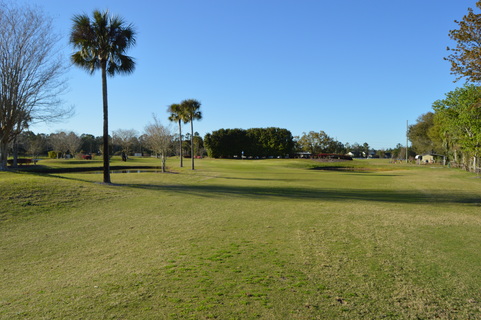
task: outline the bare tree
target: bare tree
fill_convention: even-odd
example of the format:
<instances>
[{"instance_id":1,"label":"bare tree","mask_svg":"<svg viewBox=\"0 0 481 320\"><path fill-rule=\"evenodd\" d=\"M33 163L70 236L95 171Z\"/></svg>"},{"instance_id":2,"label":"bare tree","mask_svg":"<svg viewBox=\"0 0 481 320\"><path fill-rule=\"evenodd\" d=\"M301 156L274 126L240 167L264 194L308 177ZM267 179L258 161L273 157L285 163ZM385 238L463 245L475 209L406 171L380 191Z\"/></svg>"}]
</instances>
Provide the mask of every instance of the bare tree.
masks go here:
<instances>
[{"instance_id":1,"label":"bare tree","mask_svg":"<svg viewBox=\"0 0 481 320\"><path fill-rule=\"evenodd\" d=\"M154 122L145 127L146 143L148 147L155 153L161 157L162 165L162 172L166 172L166 160L168 153L172 150L173 137L170 128L163 126L160 122L154 114L153 118Z\"/></svg>"},{"instance_id":2,"label":"bare tree","mask_svg":"<svg viewBox=\"0 0 481 320\"><path fill-rule=\"evenodd\" d=\"M58 95L63 92L65 87L62 77L66 69L59 54L57 45L60 37L54 34L52 30L51 19L47 18L39 9L27 6L13 6L0 1L0 170L6 170L7 162L7 145L31 123L37 121L50 121L71 114L72 109L64 108Z\"/></svg>"},{"instance_id":3,"label":"bare tree","mask_svg":"<svg viewBox=\"0 0 481 320\"><path fill-rule=\"evenodd\" d=\"M133 129L123 130L125 129L120 129L113 131L112 135L113 143L119 145L121 148L123 153L127 156L130 154L132 146L133 146L138 135L137 131Z\"/></svg>"},{"instance_id":4,"label":"bare tree","mask_svg":"<svg viewBox=\"0 0 481 320\"><path fill-rule=\"evenodd\" d=\"M49 136L49 142L52 147L57 153L57 159L61 153L65 159L68 152L70 155L74 156L76 152L80 149L81 143L81 139L76 133L72 132L68 132L60 131L61 132L54 133Z\"/></svg>"},{"instance_id":5,"label":"bare tree","mask_svg":"<svg viewBox=\"0 0 481 320\"><path fill-rule=\"evenodd\" d=\"M39 154L43 151L46 144L46 140L45 135L41 134L37 134L39 135L34 135L26 139L26 149L27 153L31 155L34 159L38 158Z\"/></svg>"},{"instance_id":6,"label":"bare tree","mask_svg":"<svg viewBox=\"0 0 481 320\"><path fill-rule=\"evenodd\" d=\"M65 144L72 157L74 157L77 152L80 149L81 145L81 140L79 136L75 133L73 132L69 132L66 136Z\"/></svg>"},{"instance_id":7,"label":"bare tree","mask_svg":"<svg viewBox=\"0 0 481 320\"><path fill-rule=\"evenodd\" d=\"M50 134L49 138L48 139L49 143L53 149L57 154L57 159L61 154L64 158L68 150L67 139L67 135L65 132L61 131L59 132Z\"/></svg>"}]
</instances>

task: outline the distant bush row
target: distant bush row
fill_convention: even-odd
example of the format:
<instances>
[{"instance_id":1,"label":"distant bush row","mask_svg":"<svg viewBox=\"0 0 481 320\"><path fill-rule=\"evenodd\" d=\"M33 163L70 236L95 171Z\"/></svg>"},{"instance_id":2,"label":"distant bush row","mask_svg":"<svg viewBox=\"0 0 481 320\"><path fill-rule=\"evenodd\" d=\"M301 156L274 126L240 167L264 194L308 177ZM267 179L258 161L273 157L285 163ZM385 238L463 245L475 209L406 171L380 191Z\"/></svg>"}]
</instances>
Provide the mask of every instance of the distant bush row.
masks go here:
<instances>
[{"instance_id":1,"label":"distant bush row","mask_svg":"<svg viewBox=\"0 0 481 320\"><path fill-rule=\"evenodd\" d=\"M289 130L280 128L271 127L269 128L235 129L221 129L208 134L204 137L204 143L209 157L216 158L254 157L283 157L292 153L295 145L292 134Z\"/></svg>"}]
</instances>

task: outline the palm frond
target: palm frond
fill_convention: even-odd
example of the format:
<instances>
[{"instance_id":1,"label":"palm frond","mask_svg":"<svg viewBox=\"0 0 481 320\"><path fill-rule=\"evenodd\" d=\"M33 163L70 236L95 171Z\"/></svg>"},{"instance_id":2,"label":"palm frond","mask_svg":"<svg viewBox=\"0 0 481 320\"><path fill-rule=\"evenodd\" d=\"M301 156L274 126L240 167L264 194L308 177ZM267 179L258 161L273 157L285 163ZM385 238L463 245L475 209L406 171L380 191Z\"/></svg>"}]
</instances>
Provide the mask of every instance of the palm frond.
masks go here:
<instances>
[{"instance_id":1,"label":"palm frond","mask_svg":"<svg viewBox=\"0 0 481 320\"><path fill-rule=\"evenodd\" d=\"M201 104L198 100L192 99L186 99L188 100L183 100L181 103L182 108L185 110L186 116L183 120L185 124L186 123L194 120L198 120L202 119L202 115L200 110Z\"/></svg>"},{"instance_id":2,"label":"palm frond","mask_svg":"<svg viewBox=\"0 0 481 320\"><path fill-rule=\"evenodd\" d=\"M92 73L97 69L101 68L104 62L108 75L112 76L118 73L125 74L132 73L135 68L135 62L132 57L125 55L126 50L135 45L135 37L136 33L132 25L126 25L123 19L117 16L111 16L108 11L101 12L95 9L92 20L86 14L76 15L72 18L73 24L70 41L74 48L79 50L73 54L71 59L74 64Z\"/></svg>"}]
</instances>

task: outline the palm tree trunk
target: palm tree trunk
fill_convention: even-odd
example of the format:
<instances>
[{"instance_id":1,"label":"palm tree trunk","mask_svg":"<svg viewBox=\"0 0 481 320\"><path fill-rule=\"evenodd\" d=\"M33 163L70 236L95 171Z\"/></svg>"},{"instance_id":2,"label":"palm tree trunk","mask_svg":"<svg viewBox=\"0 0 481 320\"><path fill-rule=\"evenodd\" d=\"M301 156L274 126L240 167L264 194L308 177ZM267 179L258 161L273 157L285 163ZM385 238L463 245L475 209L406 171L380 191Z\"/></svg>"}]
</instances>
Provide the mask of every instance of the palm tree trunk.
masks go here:
<instances>
[{"instance_id":1,"label":"palm tree trunk","mask_svg":"<svg viewBox=\"0 0 481 320\"><path fill-rule=\"evenodd\" d=\"M181 122L180 118L178 122L179 124L179 136L180 158L180 167L183 167L183 160L182 143L182 131L181 126Z\"/></svg>"},{"instance_id":2,"label":"palm tree trunk","mask_svg":"<svg viewBox=\"0 0 481 320\"><path fill-rule=\"evenodd\" d=\"M193 115L191 118L191 149L191 158L192 168L190 169L194 170L194 153L193 136L194 138L193 133L194 135L193 130Z\"/></svg>"},{"instance_id":3,"label":"palm tree trunk","mask_svg":"<svg viewBox=\"0 0 481 320\"><path fill-rule=\"evenodd\" d=\"M108 119L108 106L107 81L106 66L106 62L102 62L102 83L103 105L103 183L111 183L110 177L109 156L109 142Z\"/></svg>"}]
</instances>

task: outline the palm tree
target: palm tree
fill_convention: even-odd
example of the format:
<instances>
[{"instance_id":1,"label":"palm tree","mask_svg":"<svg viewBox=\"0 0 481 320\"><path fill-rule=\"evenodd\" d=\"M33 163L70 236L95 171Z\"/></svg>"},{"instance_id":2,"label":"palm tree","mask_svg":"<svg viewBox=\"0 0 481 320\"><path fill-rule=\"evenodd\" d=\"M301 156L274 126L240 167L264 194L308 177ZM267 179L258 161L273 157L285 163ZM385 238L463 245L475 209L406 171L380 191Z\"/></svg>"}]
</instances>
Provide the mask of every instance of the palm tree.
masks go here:
<instances>
[{"instance_id":1,"label":"palm tree","mask_svg":"<svg viewBox=\"0 0 481 320\"><path fill-rule=\"evenodd\" d=\"M108 11L102 12L95 9L92 20L86 15L75 15L72 20L73 25L70 37L70 42L77 51L71 57L73 63L93 74L97 69L101 69L102 77L103 111L103 174L104 183L110 183L109 153L108 116L107 75L113 76L118 73L123 74L128 74L133 72L135 65L133 58L124 54L127 50L135 44L135 33L132 25L126 25L123 19L119 17L110 15Z\"/></svg>"},{"instance_id":2,"label":"palm tree","mask_svg":"<svg viewBox=\"0 0 481 320\"><path fill-rule=\"evenodd\" d=\"M191 142L191 152L192 170L194 170L194 145L193 140L194 136L193 125L193 121L202 119L202 115L200 110L201 103L198 101L194 99L189 99L181 102L181 107L184 111L186 116L185 115L184 123L190 122L191 126L191 136L190 134Z\"/></svg>"},{"instance_id":3,"label":"palm tree","mask_svg":"<svg viewBox=\"0 0 481 320\"><path fill-rule=\"evenodd\" d=\"M179 130L179 139L180 161L180 167L183 167L183 163L182 142L182 132L181 123L182 121L186 122L185 119L186 117L180 104L171 104L168 108L168 112L170 113L169 120L173 122L178 122Z\"/></svg>"}]
</instances>

